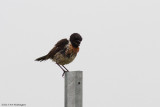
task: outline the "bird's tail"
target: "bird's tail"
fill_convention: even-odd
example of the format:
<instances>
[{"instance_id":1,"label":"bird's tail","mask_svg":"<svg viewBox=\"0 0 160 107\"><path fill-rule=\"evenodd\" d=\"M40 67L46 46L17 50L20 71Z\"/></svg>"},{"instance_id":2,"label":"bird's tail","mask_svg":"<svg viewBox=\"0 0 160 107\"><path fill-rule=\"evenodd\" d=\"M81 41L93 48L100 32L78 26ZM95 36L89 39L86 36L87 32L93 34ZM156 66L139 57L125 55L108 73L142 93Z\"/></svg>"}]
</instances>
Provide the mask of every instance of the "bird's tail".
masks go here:
<instances>
[{"instance_id":1,"label":"bird's tail","mask_svg":"<svg viewBox=\"0 0 160 107\"><path fill-rule=\"evenodd\" d=\"M48 59L47 55L40 57L34 60L36 61L40 61L40 62Z\"/></svg>"}]
</instances>

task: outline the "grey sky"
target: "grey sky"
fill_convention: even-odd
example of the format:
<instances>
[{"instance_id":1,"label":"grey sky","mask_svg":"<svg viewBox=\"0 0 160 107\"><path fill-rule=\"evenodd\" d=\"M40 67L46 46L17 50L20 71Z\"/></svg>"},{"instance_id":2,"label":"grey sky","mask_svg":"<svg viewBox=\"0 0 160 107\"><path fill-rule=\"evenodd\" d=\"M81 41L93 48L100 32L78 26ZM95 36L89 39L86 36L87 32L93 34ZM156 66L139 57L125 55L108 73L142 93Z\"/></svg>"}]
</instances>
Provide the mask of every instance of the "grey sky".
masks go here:
<instances>
[{"instance_id":1,"label":"grey sky","mask_svg":"<svg viewBox=\"0 0 160 107\"><path fill-rule=\"evenodd\" d=\"M63 38L69 38L70 34L76 32L81 34L83 38L79 53L73 63L65 66L71 71L78 70L82 70L84 77L84 103L84 107L160 107L160 93L160 35L160 9L158 0L135 0L133 1L123 0L68 0L64 1L60 0L0 0L0 47L1 51L0 58L0 103L18 103L27 104L27 107L63 107L64 103L64 80L61 76L62 72L60 68L50 60L43 62L36 62L33 60L49 52L57 41Z\"/></svg>"}]
</instances>

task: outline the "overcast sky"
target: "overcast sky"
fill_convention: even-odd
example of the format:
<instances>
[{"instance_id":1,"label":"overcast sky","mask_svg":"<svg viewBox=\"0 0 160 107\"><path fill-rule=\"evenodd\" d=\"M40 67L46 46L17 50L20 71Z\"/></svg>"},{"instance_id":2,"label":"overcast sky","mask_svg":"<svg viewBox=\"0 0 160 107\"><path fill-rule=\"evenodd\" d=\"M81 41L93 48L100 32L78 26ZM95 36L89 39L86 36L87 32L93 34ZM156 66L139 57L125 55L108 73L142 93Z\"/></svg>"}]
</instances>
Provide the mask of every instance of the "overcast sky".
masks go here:
<instances>
[{"instance_id":1,"label":"overcast sky","mask_svg":"<svg viewBox=\"0 0 160 107\"><path fill-rule=\"evenodd\" d=\"M73 63L65 66L71 71L82 70L84 78L83 90L83 106L86 107L160 107L160 8L158 0L78 0L0 0L0 83L0 107L3 104L26 104L27 107L64 107L64 78L61 77L62 71L57 65L50 60L43 62L34 62L36 58L47 54L57 41L63 38L68 38L73 33L78 33L82 35L83 39L80 47L80 51Z\"/></svg>"}]
</instances>

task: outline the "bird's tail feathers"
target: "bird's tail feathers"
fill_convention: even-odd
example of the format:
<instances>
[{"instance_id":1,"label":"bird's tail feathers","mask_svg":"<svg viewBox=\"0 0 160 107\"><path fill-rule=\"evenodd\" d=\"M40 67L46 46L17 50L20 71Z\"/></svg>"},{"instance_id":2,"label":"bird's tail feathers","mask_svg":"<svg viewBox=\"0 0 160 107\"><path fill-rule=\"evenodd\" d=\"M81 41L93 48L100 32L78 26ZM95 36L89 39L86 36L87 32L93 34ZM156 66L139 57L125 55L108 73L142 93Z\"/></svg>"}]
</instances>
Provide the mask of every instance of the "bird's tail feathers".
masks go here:
<instances>
[{"instance_id":1,"label":"bird's tail feathers","mask_svg":"<svg viewBox=\"0 0 160 107\"><path fill-rule=\"evenodd\" d=\"M36 61L40 61L40 62L48 59L47 55L40 57L34 60Z\"/></svg>"}]
</instances>

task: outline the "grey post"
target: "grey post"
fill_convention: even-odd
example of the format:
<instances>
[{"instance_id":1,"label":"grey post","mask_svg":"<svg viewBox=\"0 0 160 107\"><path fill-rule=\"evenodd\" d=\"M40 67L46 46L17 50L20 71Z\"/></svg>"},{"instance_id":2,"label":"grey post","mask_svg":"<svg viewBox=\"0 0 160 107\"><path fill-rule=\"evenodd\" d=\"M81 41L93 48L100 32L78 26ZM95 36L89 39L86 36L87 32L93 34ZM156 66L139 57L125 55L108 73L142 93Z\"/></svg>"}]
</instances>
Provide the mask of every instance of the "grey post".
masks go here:
<instances>
[{"instance_id":1,"label":"grey post","mask_svg":"<svg viewBox=\"0 0 160 107\"><path fill-rule=\"evenodd\" d=\"M65 107L82 107L82 86L83 84L82 80L83 76L82 78L83 74L82 71L74 71L70 72L66 72L65 75Z\"/></svg>"}]
</instances>

